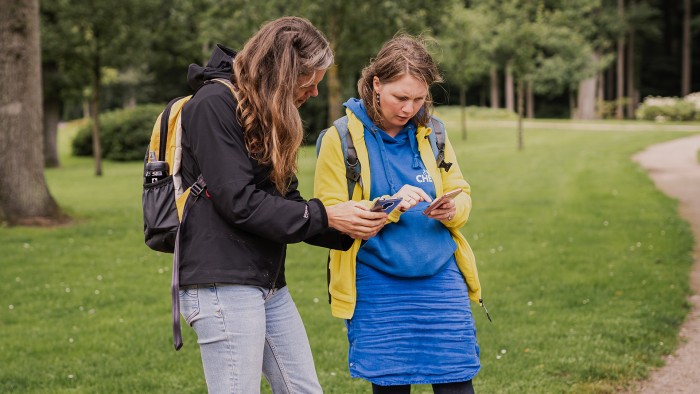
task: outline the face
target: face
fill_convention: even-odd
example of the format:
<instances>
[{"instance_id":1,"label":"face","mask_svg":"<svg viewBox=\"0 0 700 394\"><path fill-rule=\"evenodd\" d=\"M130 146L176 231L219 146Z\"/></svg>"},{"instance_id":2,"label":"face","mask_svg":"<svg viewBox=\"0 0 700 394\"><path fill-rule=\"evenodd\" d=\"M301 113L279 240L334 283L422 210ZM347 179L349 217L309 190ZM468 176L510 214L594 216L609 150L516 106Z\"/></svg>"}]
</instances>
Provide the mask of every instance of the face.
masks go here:
<instances>
[{"instance_id":1,"label":"face","mask_svg":"<svg viewBox=\"0 0 700 394\"><path fill-rule=\"evenodd\" d=\"M294 94L294 104L298 109L302 105L311 97L316 97L318 94L318 85L325 75L326 70L318 70L312 75L307 74L299 76Z\"/></svg>"},{"instance_id":2,"label":"face","mask_svg":"<svg viewBox=\"0 0 700 394\"><path fill-rule=\"evenodd\" d=\"M380 94L380 112L383 119L382 125L386 132L398 132L407 124L410 119L414 117L424 104L428 93L428 88L426 83L408 74L406 74L397 80L387 83L381 83L375 75L373 82L375 91Z\"/></svg>"}]
</instances>

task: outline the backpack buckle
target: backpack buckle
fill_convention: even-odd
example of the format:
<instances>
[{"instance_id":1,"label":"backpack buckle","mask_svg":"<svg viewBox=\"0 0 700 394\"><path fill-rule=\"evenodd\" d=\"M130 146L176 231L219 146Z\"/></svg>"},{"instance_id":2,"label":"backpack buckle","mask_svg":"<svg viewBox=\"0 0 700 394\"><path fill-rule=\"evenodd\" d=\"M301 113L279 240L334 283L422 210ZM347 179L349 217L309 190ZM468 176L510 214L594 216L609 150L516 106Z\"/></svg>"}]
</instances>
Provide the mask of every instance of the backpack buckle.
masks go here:
<instances>
[{"instance_id":1,"label":"backpack buckle","mask_svg":"<svg viewBox=\"0 0 700 394\"><path fill-rule=\"evenodd\" d=\"M195 198L199 197L202 192L206 189L206 184L203 179L200 175L195 183L194 182L190 188L190 194L194 195Z\"/></svg>"},{"instance_id":2,"label":"backpack buckle","mask_svg":"<svg viewBox=\"0 0 700 394\"><path fill-rule=\"evenodd\" d=\"M451 167L453 163L447 162L444 159L444 151L441 150L438 155L437 159L437 167L439 168L443 168L447 173Z\"/></svg>"}]
</instances>

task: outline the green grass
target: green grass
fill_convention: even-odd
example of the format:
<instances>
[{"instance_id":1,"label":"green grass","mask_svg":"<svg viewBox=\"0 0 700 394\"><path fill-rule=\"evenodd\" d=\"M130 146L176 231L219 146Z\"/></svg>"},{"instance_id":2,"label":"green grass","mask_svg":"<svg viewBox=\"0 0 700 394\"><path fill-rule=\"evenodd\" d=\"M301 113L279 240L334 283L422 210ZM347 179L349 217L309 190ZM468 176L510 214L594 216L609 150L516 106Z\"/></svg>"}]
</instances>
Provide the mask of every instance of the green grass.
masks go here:
<instances>
[{"instance_id":1,"label":"green grass","mask_svg":"<svg viewBox=\"0 0 700 394\"><path fill-rule=\"evenodd\" d=\"M494 321L489 324L478 305L472 305L476 318L483 368L475 380L475 389L482 393L611 393L642 377L678 344L677 331L687 311L688 279L693 241L688 225L676 216L676 202L662 195L629 156L651 144L687 135L679 132L639 131L614 131L614 124L595 132L537 128L538 122L526 130L524 151L516 152L515 127L486 122L471 128L468 142L459 141L458 111L442 109L464 174L473 187L474 209L469 223L463 230L477 255L484 298ZM35 393L196 393L206 392L195 336L190 328L184 327L185 348L176 353L171 346L169 289L171 256L151 251L142 243L140 201L142 163L105 163L103 178L93 177L93 161L62 155L62 168L46 171L53 197L76 219L71 225L55 228L0 228L0 300L0 392ZM321 383L327 393L369 393L368 383L350 378L346 366L347 344L342 322L330 316L326 293L325 250L304 245L291 245L286 269L291 292L307 327ZM300 175L303 195L311 196L314 148L304 148L300 158ZM60 138L64 153L71 130L62 129ZM429 387L418 387L414 392L429 393Z\"/></svg>"}]
</instances>

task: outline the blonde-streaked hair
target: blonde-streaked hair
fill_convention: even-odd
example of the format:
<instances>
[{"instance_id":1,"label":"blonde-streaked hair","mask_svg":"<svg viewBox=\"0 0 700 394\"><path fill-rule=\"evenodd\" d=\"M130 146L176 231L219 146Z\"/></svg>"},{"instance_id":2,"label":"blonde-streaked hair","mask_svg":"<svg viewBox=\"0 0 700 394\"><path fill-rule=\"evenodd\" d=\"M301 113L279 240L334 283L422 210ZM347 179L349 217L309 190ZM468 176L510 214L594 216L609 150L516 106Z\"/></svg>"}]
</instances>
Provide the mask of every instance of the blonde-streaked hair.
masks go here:
<instances>
[{"instance_id":1,"label":"blonde-streaked hair","mask_svg":"<svg viewBox=\"0 0 700 394\"><path fill-rule=\"evenodd\" d=\"M307 20L299 17L283 17L264 24L258 32L250 38L235 58L231 80L237 88L238 107L237 114L243 128L245 144L250 156L254 158L261 164L271 166L270 177L277 189L282 195L286 194L290 179L297 171L297 154L303 138L303 126L298 110L293 100L296 88L309 86L313 82L315 71L325 70L333 64L333 54L326 37ZM300 80L300 76L308 76L310 81Z\"/></svg>"},{"instance_id":2,"label":"blonde-streaked hair","mask_svg":"<svg viewBox=\"0 0 700 394\"><path fill-rule=\"evenodd\" d=\"M357 86L359 95L363 101L369 117L377 124L381 126L382 120L381 111L377 102L373 82L374 76L378 77L380 83L389 83L397 80L407 74L425 83L428 88L427 96L422 108L412 119L417 125L426 125L430 119L433 107L431 94L429 89L432 84L442 82L442 78L435 62L426 47L426 39L401 33L385 43L377 55L363 70Z\"/></svg>"}]
</instances>

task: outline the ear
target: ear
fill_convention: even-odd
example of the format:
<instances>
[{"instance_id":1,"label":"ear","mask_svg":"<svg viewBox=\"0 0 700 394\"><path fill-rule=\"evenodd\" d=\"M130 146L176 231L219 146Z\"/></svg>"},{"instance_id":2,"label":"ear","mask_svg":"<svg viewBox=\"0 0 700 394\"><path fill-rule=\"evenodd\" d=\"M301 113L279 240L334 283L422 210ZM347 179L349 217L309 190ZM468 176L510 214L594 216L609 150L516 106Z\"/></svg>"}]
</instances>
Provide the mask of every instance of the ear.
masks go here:
<instances>
[{"instance_id":1,"label":"ear","mask_svg":"<svg viewBox=\"0 0 700 394\"><path fill-rule=\"evenodd\" d=\"M378 76L374 76L373 79L373 87L375 91L376 92L381 94L381 84L379 80Z\"/></svg>"}]
</instances>

